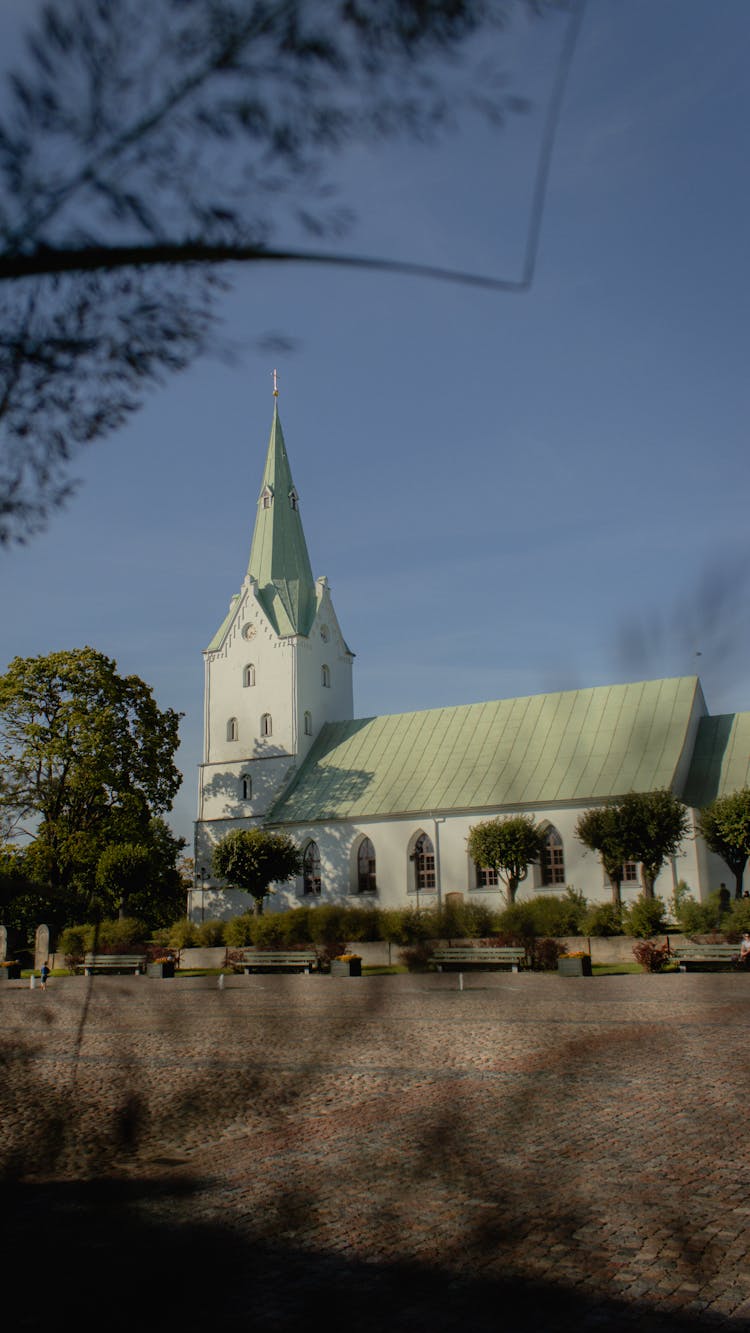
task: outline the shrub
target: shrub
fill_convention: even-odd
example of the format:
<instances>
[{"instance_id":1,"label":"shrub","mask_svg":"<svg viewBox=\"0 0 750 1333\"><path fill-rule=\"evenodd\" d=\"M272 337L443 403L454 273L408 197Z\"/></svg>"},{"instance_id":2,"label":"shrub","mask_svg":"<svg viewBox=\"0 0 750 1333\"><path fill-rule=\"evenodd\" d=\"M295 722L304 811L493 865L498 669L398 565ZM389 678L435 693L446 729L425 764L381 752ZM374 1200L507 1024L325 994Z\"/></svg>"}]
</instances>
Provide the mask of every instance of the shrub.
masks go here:
<instances>
[{"instance_id":1,"label":"shrub","mask_svg":"<svg viewBox=\"0 0 750 1333\"><path fill-rule=\"evenodd\" d=\"M265 948L275 950L282 949L285 945L284 922L284 913L274 913L252 917L251 943L258 948Z\"/></svg>"},{"instance_id":2,"label":"shrub","mask_svg":"<svg viewBox=\"0 0 750 1333\"><path fill-rule=\"evenodd\" d=\"M371 905L357 906L344 908L343 924L346 940L352 942L374 940L379 939L379 913L377 908Z\"/></svg>"},{"instance_id":3,"label":"shrub","mask_svg":"<svg viewBox=\"0 0 750 1333\"><path fill-rule=\"evenodd\" d=\"M100 953L118 953L131 951L137 948L143 948L150 932L145 922L136 918L124 918L120 919L106 919L100 922L90 946Z\"/></svg>"},{"instance_id":4,"label":"shrub","mask_svg":"<svg viewBox=\"0 0 750 1333\"><path fill-rule=\"evenodd\" d=\"M71 968L82 961L85 953L90 949L90 942L93 935L93 927L85 925L67 927L62 932L57 943L56 952L61 954L65 957L66 965Z\"/></svg>"},{"instance_id":5,"label":"shrub","mask_svg":"<svg viewBox=\"0 0 750 1333\"><path fill-rule=\"evenodd\" d=\"M325 946L336 943L343 945L345 934L345 918L347 909L340 905L323 903L311 908L309 914L309 931L311 942Z\"/></svg>"},{"instance_id":6,"label":"shrub","mask_svg":"<svg viewBox=\"0 0 750 1333\"><path fill-rule=\"evenodd\" d=\"M583 918L581 924L582 933L587 936L602 937L616 936L622 933L622 908L612 903L600 903L590 907Z\"/></svg>"},{"instance_id":7,"label":"shrub","mask_svg":"<svg viewBox=\"0 0 750 1333\"><path fill-rule=\"evenodd\" d=\"M263 918L256 918L253 914L248 912L230 919L225 925L225 941L227 946L231 948L241 948L249 946L253 943L253 925L255 921Z\"/></svg>"},{"instance_id":8,"label":"shrub","mask_svg":"<svg viewBox=\"0 0 750 1333\"><path fill-rule=\"evenodd\" d=\"M310 917L313 910L306 906L302 906L281 914L283 927L283 939L285 947L291 947L297 945L307 944L311 943L310 930Z\"/></svg>"},{"instance_id":9,"label":"shrub","mask_svg":"<svg viewBox=\"0 0 750 1333\"><path fill-rule=\"evenodd\" d=\"M226 922L216 919L211 919L197 924L197 943L199 947L218 947L225 943Z\"/></svg>"},{"instance_id":10,"label":"shrub","mask_svg":"<svg viewBox=\"0 0 750 1333\"><path fill-rule=\"evenodd\" d=\"M750 899L742 899L732 901L730 911L724 919L723 926L726 934L738 938L746 931L750 931Z\"/></svg>"},{"instance_id":11,"label":"shrub","mask_svg":"<svg viewBox=\"0 0 750 1333\"><path fill-rule=\"evenodd\" d=\"M426 971L430 964L433 952L433 946L424 941L419 941L400 951L399 957L401 962L405 964L410 972L417 972Z\"/></svg>"},{"instance_id":12,"label":"shrub","mask_svg":"<svg viewBox=\"0 0 750 1333\"><path fill-rule=\"evenodd\" d=\"M457 903L446 903L439 911L428 913L434 920L435 938L478 938L489 934L496 927L497 915L486 903L463 902Z\"/></svg>"},{"instance_id":13,"label":"shrub","mask_svg":"<svg viewBox=\"0 0 750 1333\"><path fill-rule=\"evenodd\" d=\"M623 914L623 924L625 933L633 937L646 939L665 930L664 916L665 912L665 903L659 898L649 899L641 894L630 907Z\"/></svg>"},{"instance_id":14,"label":"shrub","mask_svg":"<svg viewBox=\"0 0 750 1333\"><path fill-rule=\"evenodd\" d=\"M677 921L682 931L688 935L698 935L708 933L722 928L729 915L722 910L718 891L714 891L703 903L696 902L692 897L683 896L679 902L675 901Z\"/></svg>"},{"instance_id":15,"label":"shrub","mask_svg":"<svg viewBox=\"0 0 750 1333\"><path fill-rule=\"evenodd\" d=\"M660 972L668 962L670 957L668 944L657 945L648 940L644 939L633 946L633 954L637 962L642 965L647 972L652 973Z\"/></svg>"},{"instance_id":16,"label":"shrub","mask_svg":"<svg viewBox=\"0 0 750 1333\"><path fill-rule=\"evenodd\" d=\"M196 924L187 918L182 918L169 928L168 937L169 947L178 950L189 947L193 947L197 944L198 930Z\"/></svg>"},{"instance_id":17,"label":"shrub","mask_svg":"<svg viewBox=\"0 0 750 1333\"><path fill-rule=\"evenodd\" d=\"M542 938L533 940L527 951L531 969L539 971L556 970L559 957L564 953L564 946L560 945L556 939L548 938Z\"/></svg>"}]
</instances>

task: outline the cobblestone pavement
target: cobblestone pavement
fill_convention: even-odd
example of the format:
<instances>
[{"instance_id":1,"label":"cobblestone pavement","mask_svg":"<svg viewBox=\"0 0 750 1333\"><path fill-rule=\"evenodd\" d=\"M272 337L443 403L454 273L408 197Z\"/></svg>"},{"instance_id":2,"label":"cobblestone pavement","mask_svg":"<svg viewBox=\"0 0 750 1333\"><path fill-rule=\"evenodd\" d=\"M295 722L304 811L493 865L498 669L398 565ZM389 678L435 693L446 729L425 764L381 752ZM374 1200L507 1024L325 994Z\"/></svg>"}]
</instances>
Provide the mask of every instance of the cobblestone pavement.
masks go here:
<instances>
[{"instance_id":1,"label":"cobblestone pavement","mask_svg":"<svg viewBox=\"0 0 750 1333\"><path fill-rule=\"evenodd\" d=\"M467 977L463 992L451 975L336 979L320 976L263 976L229 979L220 991L215 978L54 980L46 994L7 981L0 992L4 1194L15 1223L5 1272L13 1272L31 1242L44 1255L45 1297L70 1287L69 1267L76 1271L77 1303L118 1294L109 1328L133 1327L133 1303L155 1281L185 1327L203 1327L209 1314L263 1330L307 1327L313 1316L370 1328L537 1328L750 1329L750 1203L745 1120L750 1082L745 1046L750 1015L750 978L734 975L631 976L566 979L543 975L484 974ZM31 1327L32 1294L19 1280L16 1322Z\"/></svg>"}]
</instances>

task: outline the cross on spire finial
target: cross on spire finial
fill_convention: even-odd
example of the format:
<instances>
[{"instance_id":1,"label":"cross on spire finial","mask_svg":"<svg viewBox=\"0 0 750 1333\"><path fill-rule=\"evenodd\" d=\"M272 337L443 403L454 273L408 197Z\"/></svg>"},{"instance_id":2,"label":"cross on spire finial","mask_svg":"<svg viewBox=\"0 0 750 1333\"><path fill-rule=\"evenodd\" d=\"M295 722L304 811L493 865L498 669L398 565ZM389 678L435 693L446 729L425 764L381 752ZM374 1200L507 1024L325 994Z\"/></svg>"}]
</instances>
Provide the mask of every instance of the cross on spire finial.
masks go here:
<instances>
[{"instance_id":1,"label":"cross on spire finial","mask_svg":"<svg viewBox=\"0 0 750 1333\"><path fill-rule=\"evenodd\" d=\"M277 379L277 370L275 367L273 370L273 395L276 399L279 395Z\"/></svg>"}]
</instances>

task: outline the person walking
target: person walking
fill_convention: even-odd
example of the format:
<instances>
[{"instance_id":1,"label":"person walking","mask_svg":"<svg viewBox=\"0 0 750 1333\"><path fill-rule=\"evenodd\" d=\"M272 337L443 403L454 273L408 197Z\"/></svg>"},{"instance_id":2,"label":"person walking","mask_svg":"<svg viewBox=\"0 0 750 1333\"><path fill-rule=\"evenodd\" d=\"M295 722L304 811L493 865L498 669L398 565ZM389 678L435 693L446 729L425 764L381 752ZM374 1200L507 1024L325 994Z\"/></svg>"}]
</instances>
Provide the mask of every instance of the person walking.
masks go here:
<instances>
[{"instance_id":1,"label":"person walking","mask_svg":"<svg viewBox=\"0 0 750 1333\"><path fill-rule=\"evenodd\" d=\"M49 960L46 960L41 967L41 989L46 991L47 985L47 981L50 975L51 970L49 966Z\"/></svg>"}]
</instances>

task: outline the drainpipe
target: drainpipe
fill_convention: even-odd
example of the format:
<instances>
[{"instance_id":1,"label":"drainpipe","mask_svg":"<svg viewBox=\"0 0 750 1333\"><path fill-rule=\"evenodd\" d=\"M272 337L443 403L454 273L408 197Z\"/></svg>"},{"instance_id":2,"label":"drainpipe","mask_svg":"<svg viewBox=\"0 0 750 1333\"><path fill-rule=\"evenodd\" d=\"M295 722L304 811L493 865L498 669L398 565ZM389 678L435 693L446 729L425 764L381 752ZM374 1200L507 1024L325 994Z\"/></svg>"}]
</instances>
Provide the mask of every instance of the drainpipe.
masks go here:
<instances>
[{"instance_id":1,"label":"drainpipe","mask_svg":"<svg viewBox=\"0 0 750 1333\"><path fill-rule=\"evenodd\" d=\"M435 867L436 884L437 902L438 910L442 909L442 896L441 873L439 825L445 821L445 817L437 817L431 813L431 817L434 825Z\"/></svg>"}]
</instances>

